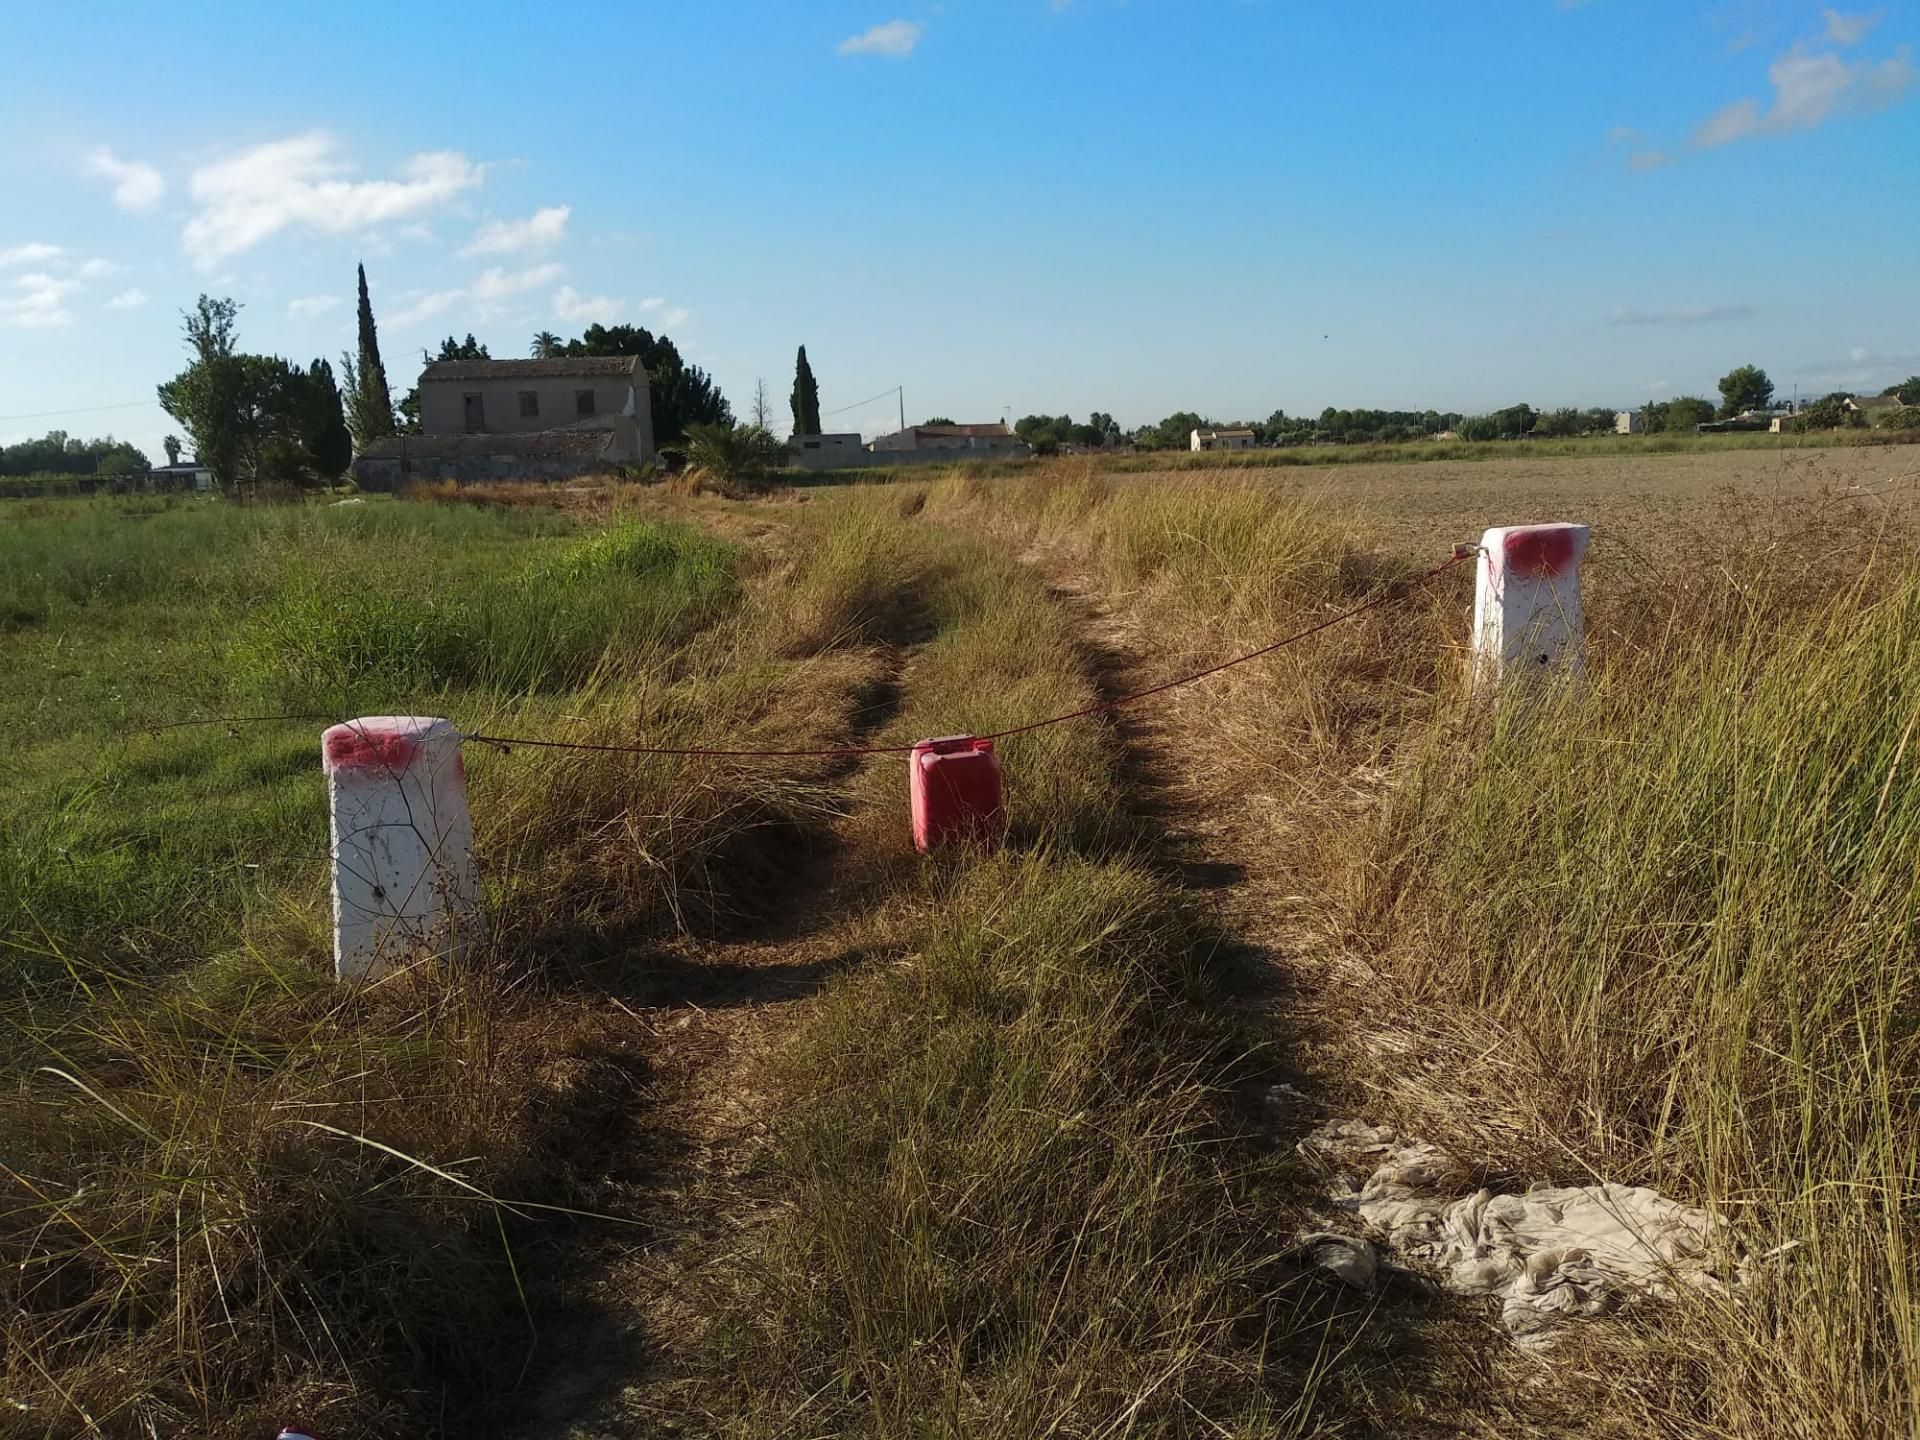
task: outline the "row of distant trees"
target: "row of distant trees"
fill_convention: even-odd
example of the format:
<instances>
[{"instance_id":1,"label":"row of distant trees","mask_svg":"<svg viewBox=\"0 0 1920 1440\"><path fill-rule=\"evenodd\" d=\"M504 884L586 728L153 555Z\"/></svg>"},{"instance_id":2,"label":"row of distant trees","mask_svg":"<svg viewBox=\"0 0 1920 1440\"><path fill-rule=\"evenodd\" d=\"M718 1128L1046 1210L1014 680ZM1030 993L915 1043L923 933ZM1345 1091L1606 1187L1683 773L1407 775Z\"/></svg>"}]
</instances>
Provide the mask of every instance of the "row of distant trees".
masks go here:
<instances>
[{"instance_id":1,"label":"row of distant trees","mask_svg":"<svg viewBox=\"0 0 1920 1440\"><path fill-rule=\"evenodd\" d=\"M1110 416L1095 412L1084 425L1065 415L1029 414L1015 423L1015 432L1041 454L1068 447L1107 448L1123 444L1151 450L1188 448L1193 429L1242 428L1251 430L1260 445L1285 445L1312 443L1398 443L1451 433L1467 440L1571 437L1615 432L1617 411L1611 407L1565 407L1542 411L1524 403L1479 415L1453 412L1326 408L1316 416L1291 416L1277 409L1263 421L1219 422L1190 411L1177 411L1155 424L1124 433ZM1766 409L1774 403L1775 388L1763 368L1743 364L1719 381L1720 404L1691 395L1639 406L1647 433L1691 433L1701 424ZM1844 408L1851 392L1836 392L1800 410L1802 429L1840 428L1859 419ZM1900 396L1906 406L1920 405L1920 376L1913 376L1881 393Z\"/></svg>"},{"instance_id":2,"label":"row of distant trees","mask_svg":"<svg viewBox=\"0 0 1920 1440\"><path fill-rule=\"evenodd\" d=\"M85 440L55 429L42 437L0 447L0 476L21 476L44 474L112 477L143 473L152 467L146 455L132 444L109 436Z\"/></svg>"}]
</instances>

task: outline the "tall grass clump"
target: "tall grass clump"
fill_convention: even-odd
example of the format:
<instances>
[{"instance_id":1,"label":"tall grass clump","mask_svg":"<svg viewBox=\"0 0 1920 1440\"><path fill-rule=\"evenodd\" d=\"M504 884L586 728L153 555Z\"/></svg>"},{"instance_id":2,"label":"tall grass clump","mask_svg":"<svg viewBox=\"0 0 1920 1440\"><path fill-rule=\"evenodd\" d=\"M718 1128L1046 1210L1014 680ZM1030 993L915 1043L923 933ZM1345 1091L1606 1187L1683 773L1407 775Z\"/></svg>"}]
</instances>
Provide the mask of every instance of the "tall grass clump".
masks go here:
<instances>
[{"instance_id":1,"label":"tall grass clump","mask_svg":"<svg viewBox=\"0 0 1920 1440\"><path fill-rule=\"evenodd\" d=\"M1493 719L1440 735L1386 816L1366 904L1416 991L1488 1013L1531 1049L1558 1100L1545 1122L1608 1177L1656 1184L1698 1198L1729 1218L1757 1265L1737 1301L1710 1310L1702 1429L1717 1434L1904 1435L1920 1398L1920 1298L1913 1281L1920 1171L1920 573L1886 580L1874 575L1802 611L1732 606L1703 625L1671 624L1662 644L1613 656L1581 691L1502 704Z\"/></svg>"}]
</instances>

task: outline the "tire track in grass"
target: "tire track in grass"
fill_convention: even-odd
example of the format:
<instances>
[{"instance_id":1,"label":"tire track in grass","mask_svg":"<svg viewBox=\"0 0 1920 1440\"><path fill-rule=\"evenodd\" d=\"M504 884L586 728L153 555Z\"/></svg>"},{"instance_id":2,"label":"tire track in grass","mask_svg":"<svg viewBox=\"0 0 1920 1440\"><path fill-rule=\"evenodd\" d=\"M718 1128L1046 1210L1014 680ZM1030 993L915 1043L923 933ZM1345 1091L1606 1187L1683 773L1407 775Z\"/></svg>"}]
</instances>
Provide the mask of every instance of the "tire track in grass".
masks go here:
<instances>
[{"instance_id":1,"label":"tire track in grass","mask_svg":"<svg viewBox=\"0 0 1920 1440\"><path fill-rule=\"evenodd\" d=\"M1196 689L1114 712L1109 718L1126 752L1126 773L1153 834L1152 861L1208 915L1221 999L1239 1015L1249 1052L1220 1096L1221 1123L1249 1173L1260 1176L1251 1196L1280 1251L1295 1234L1324 1226L1323 1179L1291 1154L1296 1142L1324 1119L1365 1109L1369 1082L1344 1057L1352 1038L1339 1032L1352 1006L1365 1003L1365 977L1352 975L1315 930L1299 874L1275 842L1274 801L1206 767L1229 749L1217 743L1220 703ZM1481 1313L1410 1276L1386 1272L1376 1295L1364 1295L1325 1275L1290 1263L1274 1272L1274 1284L1290 1292L1300 1322L1288 1356L1316 1388L1310 1418L1316 1433L1453 1436L1521 1425L1520 1433L1597 1434L1580 1412L1516 1393L1493 1378L1496 1337ZM1107 601L1093 580L1041 551L1021 557L1047 578L1061 604L1077 617L1083 644L1104 699L1129 693L1162 679L1152 628ZM1550 1413L1552 1429L1542 1433L1531 1426Z\"/></svg>"},{"instance_id":2,"label":"tire track in grass","mask_svg":"<svg viewBox=\"0 0 1920 1440\"><path fill-rule=\"evenodd\" d=\"M678 932L599 958L580 979L599 999L600 1020L631 1037L632 1100L597 1150L604 1167L592 1208L617 1223L587 1222L553 1238L538 1261L548 1272L543 1299L552 1320L506 1433L540 1436L646 1433L679 1428L686 1418L678 1375L686 1350L701 1345L705 1321L692 1298L713 1288L704 1278L761 1221L761 1203L742 1183L767 1141L771 1102L753 1087L760 1061L794 1023L795 1011L838 971L863 961L869 878L851 860L863 769L897 762L897 756L798 761L817 803L806 823L747 834L704 867L713 891L687 912ZM865 743L899 714L912 655L928 636L915 576L899 592L886 596L878 643L804 660L832 676L807 721L808 743ZM729 784L759 773L751 762L710 761L702 773L734 772ZM779 545L790 537L769 526L756 539ZM785 577L776 571L765 581L776 598Z\"/></svg>"}]
</instances>

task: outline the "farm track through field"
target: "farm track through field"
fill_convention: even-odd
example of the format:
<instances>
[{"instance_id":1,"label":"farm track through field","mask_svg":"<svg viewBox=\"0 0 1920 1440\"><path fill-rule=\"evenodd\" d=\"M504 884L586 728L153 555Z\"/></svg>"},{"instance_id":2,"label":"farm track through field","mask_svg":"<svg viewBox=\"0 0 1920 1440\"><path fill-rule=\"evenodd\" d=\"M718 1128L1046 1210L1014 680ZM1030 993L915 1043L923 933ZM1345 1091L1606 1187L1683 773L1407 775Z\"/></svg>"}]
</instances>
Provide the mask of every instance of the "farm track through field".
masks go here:
<instances>
[{"instance_id":1,"label":"farm track through field","mask_svg":"<svg viewBox=\"0 0 1920 1440\"><path fill-rule=\"evenodd\" d=\"M1255 1076L1222 1096L1223 1126L1250 1164L1277 1157L1279 1177L1256 1200L1270 1215L1277 1250L1297 1231L1325 1227L1322 1179L1291 1153L1304 1134L1328 1119L1369 1115L1380 1094L1419 1085L1419 1074L1397 1074L1392 994L1384 979L1331 943L1313 918L1319 908L1290 855L1297 839L1315 828L1288 810L1298 804L1359 808L1378 777L1359 773L1331 786L1304 787L1292 801L1252 791L1239 774L1207 765L1229 750L1212 731L1220 714L1202 685L1111 713L1139 810L1158 836L1155 858L1207 913L1232 1002L1243 1011L1267 1057ZM1385 1273L1375 1296L1363 1296L1320 1274L1294 1272L1298 1303L1312 1347L1294 1357L1302 1371L1319 1375L1312 1433L1368 1436L1601 1435L1620 1433L1581 1403L1583 1376L1559 1375L1548 1388L1537 1362L1517 1358L1489 1310ZM1163 681L1167 666L1156 661L1153 629L1106 599L1090 579L1031 551L1025 558L1047 575L1059 601L1078 616L1089 665L1108 699Z\"/></svg>"},{"instance_id":2,"label":"farm track through field","mask_svg":"<svg viewBox=\"0 0 1920 1440\"><path fill-rule=\"evenodd\" d=\"M836 759L817 778L839 810L804 828L756 840L773 853L759 857L759 884L695 927L634 949L606 968L603 1006L637 1035L644 1074L631 1096L630 1114L605 1145L605 1188L593 1208L616 1223L588 1220L554 1240L536 1263L546 1267L546 1302L551 1314L512 1433L547 1439L674 1433L692 1427L688 1356L701 1346L719 1296L716 1278L765 1213L766 1202L746 1181L769 1135L770 1099L753 1089L757 1063L794 1024L796 1007L839 970L865 959L861 926L869 899L842 863L847 848L835 829L852 814L853 777L862 766L898 762L895 756ZM915 640L878 647L880 678L860 695L855 726L844 741L859 745L897 714Z\"/></svg>"}]
</instances>

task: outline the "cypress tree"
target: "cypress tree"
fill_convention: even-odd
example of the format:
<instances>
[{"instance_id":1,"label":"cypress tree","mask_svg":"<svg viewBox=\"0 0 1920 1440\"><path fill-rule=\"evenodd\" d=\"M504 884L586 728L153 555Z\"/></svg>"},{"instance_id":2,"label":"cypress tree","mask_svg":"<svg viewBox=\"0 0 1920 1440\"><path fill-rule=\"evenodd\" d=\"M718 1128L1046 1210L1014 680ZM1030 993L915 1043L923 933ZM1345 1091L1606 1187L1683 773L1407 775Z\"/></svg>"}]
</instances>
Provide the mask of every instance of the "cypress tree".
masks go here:
<instances>
[{"instance_id":1,"label":"cypress tree","mask_svg":"<svg viewBox=\"0 0 1920 1440\"><path fill-rule=\"evenodd\" d=\"M364 265L358 267L358 317L359 339L356 373L358 392L353 409L354 417L358 422L356 439L363 446L372 440L393 434L395 429L389 385L379 351L376 326L371 308Z\"/></svg>"},{"instance_id":2,"label":"cypress tree","mask_svg":"<svg viewBox=\"0 0 1920 1440\"><path fill-rule=\"evenodd\" d=\"M819 435L821 430L818 386L808 361L804 345L798 349L795 380L790 401L794 422L794 433L801 435Z\"/></svg>"}]
</instances>

